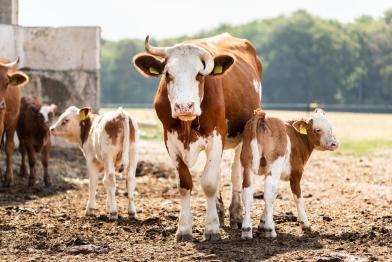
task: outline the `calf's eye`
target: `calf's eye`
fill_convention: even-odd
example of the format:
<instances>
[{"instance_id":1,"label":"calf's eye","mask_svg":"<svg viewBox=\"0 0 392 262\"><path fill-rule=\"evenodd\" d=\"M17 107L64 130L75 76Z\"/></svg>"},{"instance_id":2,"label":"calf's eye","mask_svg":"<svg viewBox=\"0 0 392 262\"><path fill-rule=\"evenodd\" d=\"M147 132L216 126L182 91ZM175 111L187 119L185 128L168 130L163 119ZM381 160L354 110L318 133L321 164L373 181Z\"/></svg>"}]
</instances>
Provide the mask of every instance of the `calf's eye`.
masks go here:
<instances>
[{"instance_id":1,"label":"calf's eye","mask_svg":"<svg viewBox=\"0 0 392 262\"><path fill-rule=\"evenodd\" d=\"M317 134L321 134L322 132L322 130L320 129L315 129L315 131Z\"/></svg>"}]
</instances>

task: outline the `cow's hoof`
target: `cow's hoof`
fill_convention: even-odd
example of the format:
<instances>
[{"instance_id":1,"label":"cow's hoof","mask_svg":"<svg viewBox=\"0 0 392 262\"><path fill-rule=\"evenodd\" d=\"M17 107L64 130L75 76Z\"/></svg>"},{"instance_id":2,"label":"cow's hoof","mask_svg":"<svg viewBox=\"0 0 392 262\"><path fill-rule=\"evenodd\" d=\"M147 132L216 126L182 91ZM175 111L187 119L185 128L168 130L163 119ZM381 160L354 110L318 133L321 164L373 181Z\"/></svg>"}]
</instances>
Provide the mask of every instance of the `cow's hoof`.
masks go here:
<instances>
[{"instance_id":1,"label":"cow's hoof","mask_svg":"<svg viewBox=\"0 0 392 262\"><path fill-rule=\"evenodd\" d=\"M249 240L253 238L252 233L252 228L250 227L245 227L247 228L242 228L242 231L241 238L245 240Z\"/></svg>"},{"instance_id":2,"label":"cow's hoof","mask_svg":"<svg viewBox=\"0 0 392 262\"><path fill-rule=\"evenodd\" d=\"M52 184L51 179L45 179L44 182L45 186L48 187L52 186Z\"/></svg>"},{"instance_id":3,"label":"cow's hoof","mask_svg":"<svg viewBox=\"0 0 392 262\"><path fill-rule=\"evenodd\" d=\"M192 238L192 234L187 233L183 233L177 232L176 234L176 238L177 242L188 242L192 241L193 237Z\"/></svg>"},{"instance_id":4,"label":"cow's hoof","mask_svg":"<svg viewBox=\"0 0 392 262\"><path fill-rule=\"evenodd\" d=\"M136 217L136 212L132 211L130 211L129 210L128 215L130 219L135 219Z\"/></svg>"},{"instance_id":5,"label":"cow's hoof","mask_svg":"<svg viewBox=\"0 0 392 262\"><path fill-rule=\"evenodd\" d=\"M11 181L13 180L9 178L5 178L3 185L3 186L7 188L11 186L13 181Z\"/></svg>"},{"instance_id":6,"label":"cow's hoof","mask_svg":"<svg viewBox=\"0 0 392 262\"><path fill-rule=\"evenodd\" d=\"M114 221L118 219L118 212L110 212L109 215L109 219L110 221Z\"/></svg>"},{"instance_id":7,"label":"cow's hoof","mask_svg":"<svg viewBox=\"0 0 392 262\"><path fill-rule=\"evenodd\" d=\"M266 239L267 238L276 238L277 236L275 229L271 229L265 228L263 229L264 231Z\"/></svg>"},{"instance_id":8,"label":"cow's hoof","mask_svg":"<svg viewBox=\"0 0 392 262\"><path fill-rule=\"evenodd\" d=\"M85 212L85 216L88 217L94 217L96 215L97 209L91 208L87 208Z\"/></svg>"},{"instance_id":9,"label":"cow's hoof","mask_svg":"<svg viewBox=\"0 0 392 262\"><path fill-rule=\"evenodd\" d=\"M206 241L216 241L220 240L220 234L218 233L205 233L204 236Z\"/></svg>"},{"instance_id":10,"label":"cow's hoof","mask_svg":"<svg viewBox=\"0 0 392 262\"><path fill-rule=\"evenodd\" d=\"M230 222L230 227L233 229L240 229L242 228L242 224L241 222L231 221Z\"/></svg>"}]
</instances>

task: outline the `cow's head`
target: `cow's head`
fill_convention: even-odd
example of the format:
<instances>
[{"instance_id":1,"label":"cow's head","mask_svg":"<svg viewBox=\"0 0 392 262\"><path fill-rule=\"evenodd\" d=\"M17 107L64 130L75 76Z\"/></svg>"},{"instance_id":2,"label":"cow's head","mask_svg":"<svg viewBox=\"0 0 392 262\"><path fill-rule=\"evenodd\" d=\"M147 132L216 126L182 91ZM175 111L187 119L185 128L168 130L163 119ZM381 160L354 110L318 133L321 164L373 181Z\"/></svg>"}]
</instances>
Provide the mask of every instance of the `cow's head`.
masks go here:
<instances>
[{"instance_id":1,"label":"cow's head","mask_svg":"<svg viewBox=\"0 0 392 262\"><path fill-rule=\"evenodd\" d=\"M57 106L54 104L48 105L44 104L40 109L40 112L44 118L46 124L51 124L57 111Z\"/></svg>"},{"instance_id":2,"label":"cow's head","mask_svg":"<svg viewBox=\"0 0 392 262\"><path fill-rule=\"evenodd\" d=\"M15 61L11 62L8 60L4 59L0 59L0 110L5 110L6 106L5 101L5 94L9 85L16 86L22 85L27 83L29 79L27 75L22 72L18 71L16 71L16 67L19 61L19 57Z\"/></svg>"},{"instance_id":3,"label":"cow's head","mask_svg":"<svg viewBox=\"0 0 392 262\"><path fill-rule=\"evenodd\" d=\"M85 107L80 109L74 106L71 106L66 109L64 113L62 113L56 123L50 127L50 131L52 135L61 137L73 143L79 143L81 138L81 121L85 121L88 118L92 108Z\"/></svg>"},{"instance_id":4,"label":"cow's head","mask_svg":"<svg viewBox=\"0 0 392 262\"><path fill-rule=\"evenodd\" d=\"M316 110L313 116L307 120L300 120L293 123L293 127L300 133L304 135L307 135L311 143L315 145L315 149L325 151L323 150L328 150L332 151L336 150L339 146L339 142L334 136L331 123L327 119L324 111L320 109L316 109Z\"/></svg>"},{"instance_id":5,"label":"cow's head","mask_svg":"<svg viewBox=\"0 0 392 262\"><path fill-rule=\"evenodd\" d=\"M190 121L201 115L201 104L204 94L204 89L205 77L209 75L221 75L233 64L234 60L232 56L222 54L214 57L206 50L195 45L186 43L182 44L178 44L171 47L154 47L149 44L149 37L147 36L145 43L145 48L148 54L144 53L136 55L133 60L135 66L144 76L157 76L164 75L161 81L165 81L171 106L171 113L173 118L178 118L183 121Z\"/></svg>"}]
</instances>

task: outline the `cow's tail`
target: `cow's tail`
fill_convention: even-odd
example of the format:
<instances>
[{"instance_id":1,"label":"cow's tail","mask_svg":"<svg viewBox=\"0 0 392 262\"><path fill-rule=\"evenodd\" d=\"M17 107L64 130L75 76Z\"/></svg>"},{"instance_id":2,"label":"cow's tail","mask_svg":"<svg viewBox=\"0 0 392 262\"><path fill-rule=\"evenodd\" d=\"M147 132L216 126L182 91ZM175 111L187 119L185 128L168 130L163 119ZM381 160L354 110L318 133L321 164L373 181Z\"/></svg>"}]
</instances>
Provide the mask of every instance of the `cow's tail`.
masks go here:
<instances>
[{"instance_id":1,"label":"cow's tail","mask_svg":"<svg viewBox=\"0 0 392 262\"><path fill-rule=\"evenodd\" d=\"M130 117L125 113L123 112L122 108L119 108L120 113L124 120L123 122L124 128L124 134L122 156L122 164L124 169L127 170L129 163L129 158L130 138L130 125L129 121L131 121Z\"/></svg>"}]
</instances>

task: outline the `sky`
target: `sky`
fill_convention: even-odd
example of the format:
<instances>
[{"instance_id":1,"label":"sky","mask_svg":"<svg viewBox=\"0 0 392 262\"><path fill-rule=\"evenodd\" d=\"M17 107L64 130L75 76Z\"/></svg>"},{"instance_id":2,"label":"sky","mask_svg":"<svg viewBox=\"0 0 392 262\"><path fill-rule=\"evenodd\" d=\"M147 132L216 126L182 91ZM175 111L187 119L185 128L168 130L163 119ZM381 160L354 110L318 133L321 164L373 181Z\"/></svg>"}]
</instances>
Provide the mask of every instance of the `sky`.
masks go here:
<instances>
[{"instance_id":1,"label":"sky","mask_svg":"<svg viewBox=\"0 0 392 262\"><path fill-rule=\"evenodd\" d=\"M258 19L271 18L280 15L288 15L299 9L306 10L312 14L323 18L334 19L343 22L350 22L362 15L370 15L377 18L381 16L386 9L392 8L392 0L261 0L141 0L137 1L132 0L19 0L19 23L24 26L100 26L102 30L102 37L109 40L117 40L125 38L143 38L148 34L155 38L175 37L182 35L191 35L202 30L208 30L216 27L223 23L235 25L242 24Z\"/></svg>"}]
</instances>

